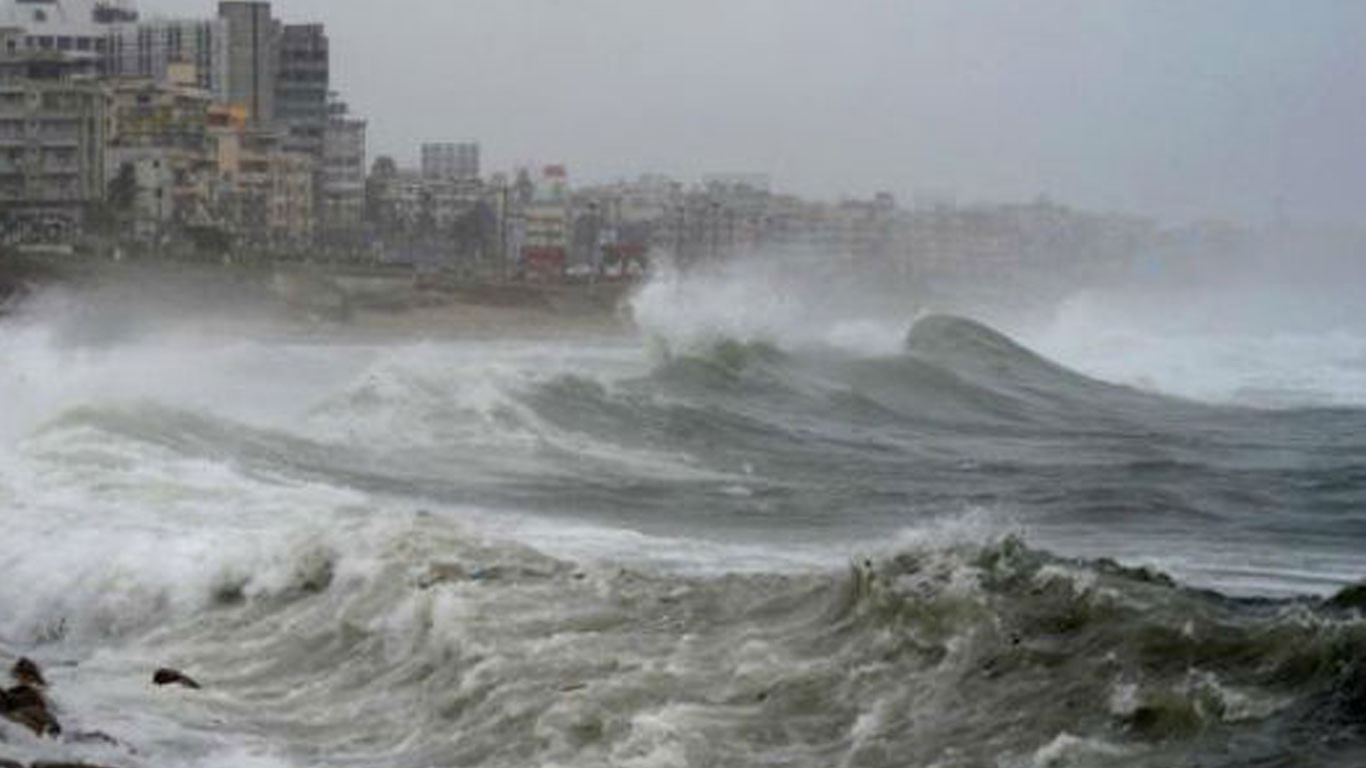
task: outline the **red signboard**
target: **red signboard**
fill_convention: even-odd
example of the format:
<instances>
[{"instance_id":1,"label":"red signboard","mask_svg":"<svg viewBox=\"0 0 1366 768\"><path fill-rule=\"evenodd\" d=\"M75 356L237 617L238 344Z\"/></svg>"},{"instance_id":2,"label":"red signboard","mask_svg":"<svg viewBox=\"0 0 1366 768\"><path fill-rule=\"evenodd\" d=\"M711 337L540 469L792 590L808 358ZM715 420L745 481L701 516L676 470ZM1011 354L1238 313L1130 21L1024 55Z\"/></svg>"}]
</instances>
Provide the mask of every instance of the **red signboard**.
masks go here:
<instances>
[{"instance_id":1,"label":"red signboard","mask_svg":"<svg viewBox=\"0 0 1366 768\"><path fill-rule=\"evenodd\" d=\"M567 260L565 250L561 248L545 247L527 247L522 250L522 257L526 279L532 282L562 282L565 274Z\"/></svg>"}]
</instances>

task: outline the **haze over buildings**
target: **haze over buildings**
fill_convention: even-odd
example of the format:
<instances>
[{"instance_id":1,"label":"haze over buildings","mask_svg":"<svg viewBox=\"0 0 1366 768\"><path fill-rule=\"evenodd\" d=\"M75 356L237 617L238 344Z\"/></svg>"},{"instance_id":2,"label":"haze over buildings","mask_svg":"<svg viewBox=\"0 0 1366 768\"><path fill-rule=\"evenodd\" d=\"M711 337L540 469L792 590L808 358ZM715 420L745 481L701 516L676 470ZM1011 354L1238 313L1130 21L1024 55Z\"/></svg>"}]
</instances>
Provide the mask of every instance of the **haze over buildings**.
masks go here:
<instances>
[{"instance_id":1,"label":"haze over buildings","mask_svg":"<svg viewBox=\"0 0 1366 768\"><path fill-rule=\"evenodd\" d=\"M197 250L222 251L234 241L304 249L322 236L356 236L364 209L365 122L347 117L347 106L330 91L330 49L323 24L286 24L273 15L270 2L225 1L176 19L144 19L130 0L6 0L0 3L0 242L15 244L133 243L157 251L177 240Z\"/></svg>"},{"instance_id":2,"label":"haze over buildings","mask_svg":"<svg viewBox=\"0 0 1366 768\"><path fill-rule=\"evenodd\" d=\"M461 281L634 279L662 258L688 266L754 253L803 254L831 268L922 290L1008 284L1015 295L1053 295L1070 285L1117 279L1137 269L1189 275L1194 264L1232 263L1247 229L1206 217L1240 211L1259 227L1271 214L1329 219L1363 193L1340 187L1362 137L1323 142L1311 151L1345 153L1343 163L1316 177L1312 196L1293 193L1296 165L1267 138L1262 101L1275 79L1254 79L1263 50L1248 51L1199 105L1174 83L1143 79L1147 49L1101 75L1081 68L1113 61L1101 27L1075 52L1077 30L1111 18L1082 6L1023 15L998 8L987 20L1016 25L1007 41L973 50L988 22L959 18L935 3L910 3L900 27L909 49L859 25L894 19L859 5L816 35L807 27L825 11L798 5L788 27L757 38L759 0L703 31L689 26L692 11L587 3L603 12L589 34L554 5L518 0L517 46L489 48L511 30L493 9L462 7L460 20L482 30L477 44L454 19L420 2L396 17L367 16L369 37L357 38L350 4L300 13L307 0L201 2L181 16L150 16L129 2L2 0L0 34L0 245L219 261L325 261L402 268ZM647 18L677 24L669 35L647 30L633 49L619 37ZM973 79L952 66L965 50L996 51ZM1175 229L1142 214L1147 199L1198 225ZM1067 66L1020 46L1020 38L1050 42ZM1095 109L1116 98L1154 107L1150 114ZM1153 37L1152 46L1204 39L1197 23L1185 38ZM1296 60L1286 70L1307 77L1328 71ZM1210 119L1233 103L1248 107L1229 122ZM432 26L450 38L420 46ZM354 111L355 82L371 83ZM1062 31L1039 27L1045 19L1073 24ZM1209 163L1243 161L1216 175ZM1112 142L1114 153L1097 153L1095 141ZM926 26L946 37L926 40Z\"/></svg>"},{"instance_id":3,"label":"haze over buildings","mask_svg":"<svg viewBox=\"0 0 1366 768\"><path fill-rule=\"evenodd\" d=\"M473 140L461 142L428 142L423 144L421 150L421 170L425 179L471 179L478 178L480 174L480 153L479 144Z\"/></svg>"},{"instance_id":4,"label":"haze over buildings","mask_svg":"<svg viewBox=\"0 0 1366 768\"><path fill-rule=\"evenodd\" d=\"M372 126L372 150L416 163L416 148L441 124L483 140L486 166L499 167L564 159L580 178L611 179L648 169L690 178L711 170L751 169L768 173L786 190L830 198L889 189L907 201L921 190L944 190L962 199L1020 200L1042 193L1086 208L1122 210L1184 220L1213 216L1260 222L1272 217L1278 198L1291 218L1351 221L1366 202L1366 106L1358 85L1366 79L1366 5L1352 0L1203 0L1199 2L952 0L821 2L774 0L675 2L506 0L495 3L405 2L400 14L369 3L281 0L276 13L284 19L316 19L327 23L350 100L361 113L389 118ZM146 0L141 8L183 17L201 11L200 0Z\"/></svg>"}]
</instances>

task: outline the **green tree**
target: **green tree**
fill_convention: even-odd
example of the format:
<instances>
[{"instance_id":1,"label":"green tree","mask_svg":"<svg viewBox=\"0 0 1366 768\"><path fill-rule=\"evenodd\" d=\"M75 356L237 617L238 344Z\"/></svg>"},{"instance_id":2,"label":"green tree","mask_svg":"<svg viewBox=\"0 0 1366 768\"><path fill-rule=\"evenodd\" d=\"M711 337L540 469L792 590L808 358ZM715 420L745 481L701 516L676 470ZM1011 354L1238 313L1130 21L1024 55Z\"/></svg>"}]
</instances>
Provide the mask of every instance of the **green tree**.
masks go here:
<instances>
[{"instance_id":1,"label":"green tree","mask_svg":"<svg viewBox=\"0 0 1366 768\"><path fill-rule=\"evenodd\" d=\"M121 164L115 177L109 181L107 199L110 206L115 213L124 216L131 212L136 203L139 190L134 167L131 163L126 162Z\"/></svg>"},{"instance_id":2,"label":"green tree","mask_svg":"<svg viewBox=\"0 0 1366 768\"><path fill-rule=\"evenodd\" d=\"M137 194L139 190L134 167L131 163L123 163L114 177L108 183L104 200L91 207L88 222L91 232L106 237L116 238L121 235L136 203Z\"/></svg>"}]
</instances>

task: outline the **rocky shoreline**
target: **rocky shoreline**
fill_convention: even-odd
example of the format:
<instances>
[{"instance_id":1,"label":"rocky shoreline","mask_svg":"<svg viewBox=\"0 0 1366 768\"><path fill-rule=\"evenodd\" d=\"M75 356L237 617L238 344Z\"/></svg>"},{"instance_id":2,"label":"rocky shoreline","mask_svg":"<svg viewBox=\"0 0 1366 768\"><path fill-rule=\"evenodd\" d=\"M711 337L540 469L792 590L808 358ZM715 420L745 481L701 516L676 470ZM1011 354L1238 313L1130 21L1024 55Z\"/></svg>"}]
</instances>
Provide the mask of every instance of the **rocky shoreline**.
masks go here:
<instances>
[{"instance_id":1,"label":"rocky shoreline","mask_svg":"<svg viewBox=\"0 0 1366 768\"><path fill-rule=\"evenodd\" d=\"M38 665L26 657L20 657L10 669L13 686L0 689L0 768L109 768L105 765L76 759L20 761L6 751L23 740L38 741L43 747L73 750L93 746L111 748L135 758L137 750L122 740L100 731L66 731L57 716L60 710L52 700L47 679ZM177 670L163 668L155 671L151 677L151 684L158 687L177 686L194 690L202 689L198 682Z\"/></svg>"},{"instance_id":2,"label":"rocky shoreline","mask_svg":"<svg viewBox=\"0 0 1366 768\"><path fill-rule=\"evenodd\" d=\"M420 336L614 332L631 326L627 304L635 284L623 282L544 284L478 281L390 266L297 262L220 264L148 259L117 261L87 257L41 258L0 253L0 316L18 313L27 300L52 288L103 301L121 311L169 309L175 314L215 318L234 316L262 325L311 334L390 338Z\"/></svg>"}]
</instances>

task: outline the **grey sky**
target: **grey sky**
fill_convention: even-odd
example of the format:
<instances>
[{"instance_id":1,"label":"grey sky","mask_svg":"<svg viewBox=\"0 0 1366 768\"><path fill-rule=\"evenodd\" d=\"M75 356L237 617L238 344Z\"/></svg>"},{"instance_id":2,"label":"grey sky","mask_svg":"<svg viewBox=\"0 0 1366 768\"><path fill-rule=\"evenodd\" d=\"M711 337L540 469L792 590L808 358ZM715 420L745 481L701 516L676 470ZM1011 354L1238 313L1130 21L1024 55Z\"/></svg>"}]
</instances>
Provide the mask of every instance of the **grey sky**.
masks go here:
<instances>
[{"instance_id":1,"label":"grey sky","mask_svg":"<svg viewBox=\"0 0 1366 768\"><path fill-rule=\"evenodd\" d=\"M371 149L412 163L421 140L478 138L489 169L563 160L578 180L609 179L651 170L692 178L708 172L766 171L780 189L828 199L890 189L905 199L919 189L950 191L963 200L1027 199L1041 193L1084 207L1149 213L1182 220L1213 215L1259 222L1269 217L1279 195L1294 218L1353 221L1366 203L1366 6L1358 0L519 0L415 0L375 3L346 0L276 0L277 15L288 21L325 21L333 42L334 84L371 124ZM141 9L185 17L213 13L214 0L142 0Z\"/></svg>"}]
</instances>

